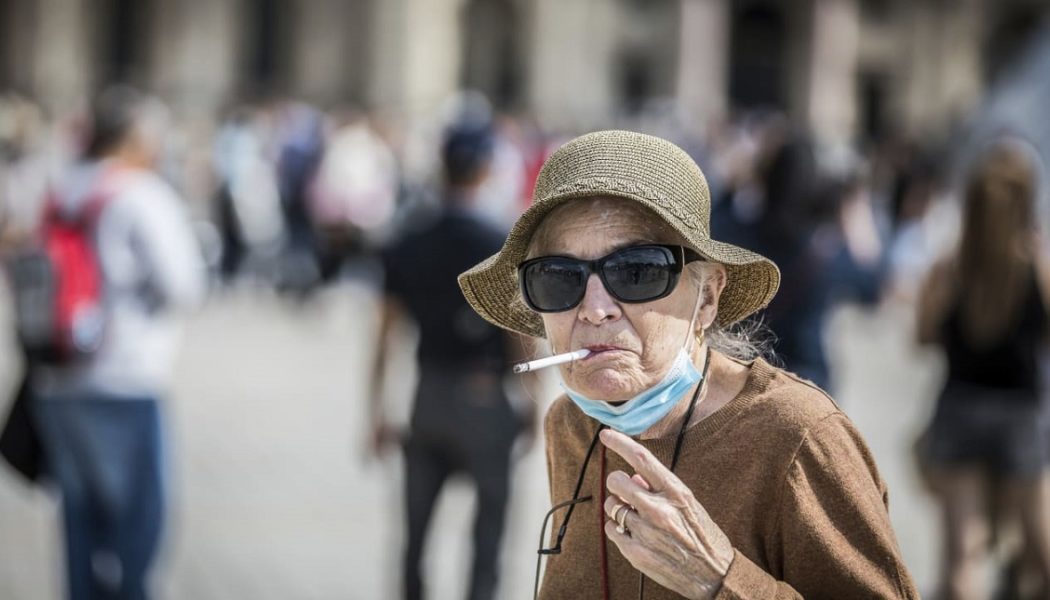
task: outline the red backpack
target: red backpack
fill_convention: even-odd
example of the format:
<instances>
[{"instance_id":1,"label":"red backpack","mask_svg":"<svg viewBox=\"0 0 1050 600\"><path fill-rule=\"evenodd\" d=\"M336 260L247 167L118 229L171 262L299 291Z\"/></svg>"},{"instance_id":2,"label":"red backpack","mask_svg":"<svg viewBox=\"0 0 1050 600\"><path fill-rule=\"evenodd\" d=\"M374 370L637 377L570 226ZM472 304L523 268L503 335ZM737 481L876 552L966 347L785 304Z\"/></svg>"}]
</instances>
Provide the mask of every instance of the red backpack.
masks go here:
<instances>
[{"instance_id":1,"label":"red backpack","mask_svg":"<svg viewBox=\"0 0 1050 600\"><path fill-rule=\"evenodd\" d=\"M92 355L101 347L106 327L107 315L105 304L103 275L98 257L95 237L98 221L105 207L118 190L114 183L114 171L110 169L99 176L89 197L76 212L63 211L52 193L46 204L37 242L19 254L11 266L16 321L19 339L30 361L55 365L74 363Z\"/></svg>"}]
</instances>

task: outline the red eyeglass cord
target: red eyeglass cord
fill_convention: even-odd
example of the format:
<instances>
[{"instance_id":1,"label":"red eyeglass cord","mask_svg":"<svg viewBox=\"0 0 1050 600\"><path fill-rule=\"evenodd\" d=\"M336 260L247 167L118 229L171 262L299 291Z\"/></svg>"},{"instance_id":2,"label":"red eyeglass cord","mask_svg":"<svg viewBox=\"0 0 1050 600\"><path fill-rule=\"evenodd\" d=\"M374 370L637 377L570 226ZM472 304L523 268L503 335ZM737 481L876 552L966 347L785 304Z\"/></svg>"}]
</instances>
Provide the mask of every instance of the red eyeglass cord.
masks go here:
<instances>
[{"instance_id":1,"label":"red eyeglass cord","mask_svg":"<svg viewBox=\"0 0 1050 600\"><path fill-rule=\"evenodd\" d=\"M599 498L598 511L600 544L599 545L601 584L603 600L610 600L608 570L607 539L604 532L605 522L605 515L604 508L606 497L606 446L602 443L600 451ZM709 345L706 354L705 363L700 382L692 396L685 416L678 433L669 467L669 470L673 473L677 464L685 435L702 390L706 381L711 361L711 349ZM644 590L645 578L644 574L640 574L639 581L639 600L644 599Z\"/></svg>"},{"instance_id":2,"label":"red eyeglass cord","mask_svg":"<svg viewBox=\"0 0 1050 600\"><path fill-rule=\"evenodd\" d=\"M600 561L601 585L603 600L610 600L608 572L607 539L604 531L605 525L605 517L604 508L606 497L606 488L605 484L606 476L606 446L602 444L600 450L599 497L599 502L597 511L599 524L599 538L601 542L599 546Z\"/></svg>"}]
</instances>

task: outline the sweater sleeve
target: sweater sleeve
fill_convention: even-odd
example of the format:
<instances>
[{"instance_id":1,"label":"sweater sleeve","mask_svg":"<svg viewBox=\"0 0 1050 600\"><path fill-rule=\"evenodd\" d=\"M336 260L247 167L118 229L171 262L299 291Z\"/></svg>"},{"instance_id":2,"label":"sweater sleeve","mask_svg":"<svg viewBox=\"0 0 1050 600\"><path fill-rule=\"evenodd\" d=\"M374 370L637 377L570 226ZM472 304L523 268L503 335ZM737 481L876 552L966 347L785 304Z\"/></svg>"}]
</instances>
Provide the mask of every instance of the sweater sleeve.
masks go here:
<instances>
[{"instance_id":1,"label":"sweater sleeve","mask_svg":"<svg viewBox=\"0 0 1050 600\"><path fill-rule=\"evenodd\" d=\"M902 561L889 519L885 490L869 452L855 428L843 414L837 413L825 418L806 435L787 471L771 536L767 543L768 565L779 565L779 576L775 577L737 551L718 598L728 600L771 598L845 598L916 599L918 595Z\"/></svg>"},{"instance_id":2,"label":"sweater sleeve","mask_svg":"<svg viewBox=\"0 0 1050 600\"><path fill-rule=\"evenodd\" d=\"M734 557L716 600L756 600L760 599L781 600L796 599L801 600L802 596L795 591L792 587L783 581L779 581L738 551L734 551Z\"/></svg>"}]
</instances>

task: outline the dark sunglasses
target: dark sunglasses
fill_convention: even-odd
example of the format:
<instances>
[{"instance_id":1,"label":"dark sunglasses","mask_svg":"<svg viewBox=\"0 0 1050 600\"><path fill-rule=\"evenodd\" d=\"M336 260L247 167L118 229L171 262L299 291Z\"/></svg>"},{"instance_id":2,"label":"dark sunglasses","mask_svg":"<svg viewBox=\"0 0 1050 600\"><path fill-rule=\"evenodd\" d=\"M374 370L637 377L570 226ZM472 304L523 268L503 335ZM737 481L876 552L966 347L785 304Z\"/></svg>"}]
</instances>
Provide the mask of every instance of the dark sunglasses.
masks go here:
<instances>
[{"instance_id":1,"label":"dark sunglasses","mask_svg":"<svg viewBox=\"0 0 1050 600\"><path fill-rule=\"evenodd\" d=\"M684 265L704 258L689 248L672 245L639 245L621 249L594 260L584 260L562 256L548 256L531 259L520 264L518 268L520 287L526 304L533 310L539 312L562 312L576 307L584 297L589 276L596 273L607 291L617 300L627 303L644 303L665 297L674 290Z\"/></svg>"}]
</instances>

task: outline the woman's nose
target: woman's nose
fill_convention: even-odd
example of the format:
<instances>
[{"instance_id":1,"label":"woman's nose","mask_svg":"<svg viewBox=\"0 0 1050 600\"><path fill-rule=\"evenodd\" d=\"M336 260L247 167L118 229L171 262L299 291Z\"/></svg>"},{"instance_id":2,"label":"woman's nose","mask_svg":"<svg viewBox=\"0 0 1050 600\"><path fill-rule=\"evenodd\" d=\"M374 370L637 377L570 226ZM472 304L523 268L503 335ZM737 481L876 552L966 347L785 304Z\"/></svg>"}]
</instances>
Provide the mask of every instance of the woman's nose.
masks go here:
<instances>
[{"instance_id":1,"label":"woman's nose","mask_svg":"<svg viewBox=\"0 0 1050 600\"><path fill-rule=\"evenodd\" d=\"M579 307L578 318L595 325L606 322L618 320L623 314L617 300L611 296L605 288L598 275L592 274L588 279L585 294Z\"/></svg>"}]
</instances>

